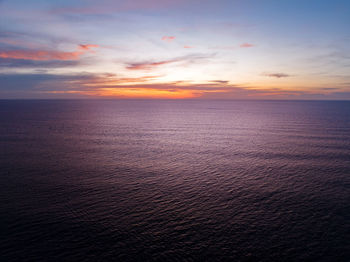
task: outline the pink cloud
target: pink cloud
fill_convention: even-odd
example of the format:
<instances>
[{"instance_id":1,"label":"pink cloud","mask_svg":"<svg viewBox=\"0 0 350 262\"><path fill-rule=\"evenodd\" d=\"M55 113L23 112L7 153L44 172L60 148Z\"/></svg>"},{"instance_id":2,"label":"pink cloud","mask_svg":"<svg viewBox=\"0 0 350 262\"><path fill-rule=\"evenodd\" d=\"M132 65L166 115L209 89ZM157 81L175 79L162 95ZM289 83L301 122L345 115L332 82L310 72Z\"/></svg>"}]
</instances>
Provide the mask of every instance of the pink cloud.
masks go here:
<instances>
[{"instance_id":1,"label":"pink cloud","mask_svg":"<svg viewBox=\"0 0 350 262\"><path fill-rule=\"evenodd\" d=\"M97 48L100 46L91 44L87 44L83 45L85 44L80 44L78 47L78 49L83 50L91 50L93 48Z\"/></svg>"},{"instance_id":2,"label":"pink cloud","mask_svg":"<svg viewBox=\"0 0 350 262\"><path fill-rule=\"evenodd\" d=\"M185 45L184 48L186 49L195 48L192 46Z\"/></svg>"},{"instance_id":3,"label":"pink cloud","mask_svg":"<svg viewBox=\"0 0 350 262\"><path fill-rule=\"evenodd\" d=\"M173 42L171 41L175 40L176 37L174 36L164 36L160 39L167 42Z\"/></svg>"},{"instance_id":4,"label":"pink cloud","mask_svg":"<svg viewBox=\"0 0 350 262\"><path fill-rule=\"evenodd\" d=\"M99 46L97 45L79 45L76 51L70 52L59 51L45 50L18 50L0 51L0 58L20 59L29 60L45 61L50 60L75 60L79 59L80 56L87 52L92 52L91 48L95 48Z\"/></svg>"},{"instance_id":5,"label":"pink cloud","mask_svg":"<svg viewBox=\"0 0 350 262\"><path fill-rule=\"evenodd\" d=\"M248 43L244 43L239 46L242 48L249 48L255 46L252 44Z\"/></svg>"}]
</instances>

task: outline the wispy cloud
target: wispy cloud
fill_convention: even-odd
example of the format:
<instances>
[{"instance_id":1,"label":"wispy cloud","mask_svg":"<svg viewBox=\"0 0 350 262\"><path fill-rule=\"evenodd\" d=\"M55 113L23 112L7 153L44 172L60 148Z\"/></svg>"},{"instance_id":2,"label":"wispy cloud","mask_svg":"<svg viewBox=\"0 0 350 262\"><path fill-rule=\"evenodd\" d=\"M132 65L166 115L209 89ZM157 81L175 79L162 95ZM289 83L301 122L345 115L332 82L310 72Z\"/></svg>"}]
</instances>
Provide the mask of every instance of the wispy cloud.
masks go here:
<instances>
[{"instance_id":1,"label":"wispy cloud","mask_svg":"<svg viewBox=\"0 0 350 262\"><path fill-rule=\"evenodd\" d=\"M96 45L79 45L75 51L71 52L58 51L50 50L8 50L0 51L0 58L18 59L27 60L47 61L50 60L77 60L82 55L87 52L92 52L91 48L99 47Z\"/></svg>"},{"instance_id":2,"label":"wispy cloud","mask_svg":"<svg viewBox=\"0 0 350 262\"><path fill-rule=\"evenodd\" d=\"M185 49L189 49L194 48L193 46L185 45L184 46Z\"/></svg>"},{"instance_id":3,"label":"wispy cloud","mask_svg":"<svg viewBox=\"0 0 350 262\"><path fill-rule=\"evenodd\" d=\"M45 61L41 60L32 60L20 59L4 58L0 58L0 68L54 68L71 67L75 67L81 65L89 64L90 62L78 60L49 60Z\"/></svg>"},{"instance_id":4,"label":"wispy cloud","mask_svg":"<svg viewBox=\"0 0 350 262\"><path fill-rule=\"evenodd\" d=\"M242 48L249 48L255 46L252 44L248 43L244 43L239 46Z\"/></svg>"},{"instance_id":5,"label":"wispy cloud","mask_svg":"<svg viewBox=\"0 0 350 262\"><path fill-rule=\"evenodd\" d=\"M7 50L56 50L58 46L63 44L66 45L76 45L77 39L71 37L60 35L53 35L48 32L41 32L25 30L20 29L14 30L4 30L6 31L0 29L0 51ZM78 45L76 49L79 49Z\"/></svg>"},{"instance_id":6,"label":"wispy cloud","mask_svg":"<svg viewBox=\"0 0 350 262\"><path fill-rule=\"evenodd\" d=\"M80 44L78 47L79 50L90 51L91 51L92 48L96 48L100 47L98 45L90 44Z\"/></svg>"},{"instance_id":7,"label":"wispy cloud","mask_svg":"<svg viewBox=\"0 0 350 262\"><path fill-rule=\"evenodd\" d=\"M78 74L0 74L0 94L3 97L72 97L97 97L132 98L182 98L227 99L336 99L350 99L350 92L345 90L340 92L337 90L323 90L323 88L314 88L312 92L305 90L288 90L276 88L270 89L264 89L232 84L224 80L215 80L204 83L197 83L178 81L173 82L157 83L151 81L159 76L145 76L137 78L121 78L114 74L108 73L101 74L82 73Z\"/></svg>"},{"instance_id":8,"label":"wispy cloud","mask_svg":"<svg viewBox=\"0 0 350 262\"><path fill-rule=\"evenodd\" d=\"M126 68L130 70L149 70L155 67L157 67L163 65L169 64L172 63L180 61L176 59L172 59L174 60L167 60L156 62L149 62L133 63L129 64Z\"/></svg>"},{"instance_id":9,"label":"wispy cloud","mask_svg":"<svg viewBox=\"0 0 350 262\"><path fill-rule=\"evenodd\" d=\"M133 70L150 70L156 68L160 66L174 63L178 62L193 63L196 61L206 59L214 56L216 54L189 54L189 55L161 61L146 61L131 63L127 63L126 69Z\"/></svg>"},{"instance_id":10,"label":"wispy cloud","mask_svg":"<svg viewBox=\"0 0 350 262\"><path fill-rule=\"evenodd\" d=\"M171 41L175 40L176 37L174 36L164 36L160 39L167 42L173 42Z\"/></svg>"},{"instance_id":11,"label":"wispy cloud","mask_svg":"<svg viewBox=\"0 0 350 262\"><path fill-rule=\"evenodd\" d=\"M211 80L213 81L209 81L213 83L225 85L229 83L229 81L223 80Z\"/></svg>"},{"instance_id":12,"label":"wispy cloud","mask_svg":"<svg viewBox=\"0 0 350 262\"><path fill-rule=\"evenodd\" d=\"M269 77L278 78L284 78L291 77L291 75L283 73L263 73L262 75Z\"/></svg>"}]
</instances>

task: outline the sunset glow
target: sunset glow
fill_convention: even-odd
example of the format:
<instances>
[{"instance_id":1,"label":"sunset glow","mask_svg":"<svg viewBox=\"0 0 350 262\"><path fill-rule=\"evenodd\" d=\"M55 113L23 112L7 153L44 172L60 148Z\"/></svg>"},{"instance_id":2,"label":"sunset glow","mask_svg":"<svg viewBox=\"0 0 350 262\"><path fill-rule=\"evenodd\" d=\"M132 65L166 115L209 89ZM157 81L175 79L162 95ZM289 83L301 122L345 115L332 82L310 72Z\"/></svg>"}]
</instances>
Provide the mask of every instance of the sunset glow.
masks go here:
<instances>
[{"instance_id":1,"label":"sunset glow","mask_svg":"<svg viewBox=\"0 0 350 262\"><path fill-rule=\"evenodd\" d=\"M160 1L156 0L124 1L105 0L101 1L34 1L0 1L0 97L5 98L47 98L79 96L125 98L182 98L259 99L264 96L273 99L350 99L350 64L348 40L350 36L348 32L350 4L346 1L227 1Z\"/></svg>"},{"instance_id":2,"label":"sunset glow","mask_svg":"<svg viewBox=\"0 0 350 262\"><path fill-rule=\"evenodd\" d=\"M0 261L117 261L126 262L181 261L241 261L264 262L287 261L350 261L349 236L350 160L350 0L0 0L0 206L1 218Z\"/></svg>"}]
</instances>

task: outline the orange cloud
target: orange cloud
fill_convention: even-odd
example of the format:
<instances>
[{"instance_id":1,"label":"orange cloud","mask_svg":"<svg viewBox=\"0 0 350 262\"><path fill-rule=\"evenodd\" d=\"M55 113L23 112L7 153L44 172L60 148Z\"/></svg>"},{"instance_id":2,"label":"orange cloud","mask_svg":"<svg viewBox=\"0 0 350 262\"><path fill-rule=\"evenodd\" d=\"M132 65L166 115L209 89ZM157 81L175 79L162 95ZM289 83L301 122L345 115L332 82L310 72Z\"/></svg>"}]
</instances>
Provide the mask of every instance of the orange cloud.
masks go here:
<instances>
[{"instance_id":1,"label":"orange cloud","mask_svg":"<svg viewBox=\"0 0 350 262\"><path fill-rule=\"evenodd\" d=\"M183 47L186 49L194 48L194 47L186 45Z\"/></svg>"},{"instance_id":2,"label":"orange cloud","mask_svg":"<svg viewBox=\"0 0 350 262\"><path fill-rule=\"evenodd\" d=\"M83 50L91 50L91 48L97 48L100 46L92 44L88 44L84 45L85 44L80 44L78 47L78 49Z\"/></svg>"},{"instance_id":3,"label":"orange cloud","mask_svg":"<svg viewBox=\"0 0 350 262\"><path fill-rule=\"evenodd\" d=\"M50 60L75 60L79 59L80 56L87 52L92 52L91 48L94 48L99 46L97 45L79 45L76 51L72 52L53 51L49 50L18 50L0 51L0 58L20 59L29 60L45 61Z\"/></svg>"},{"instance_id":4,"label":"orange cloud","mask_svg":"<svg viewBox=\"0 0 350 262\"><path fill-rule=\"evenodd\" d=\"M249 48L255 46L252 44L248 43L244 43L239 46L242 48Z\"/></svg>"},{"instance_id":5,"label":"orange cloud","mask_svg":"<svg viewBox=\"0 0 350 262\"><path fill-rule=\"evenodd\" d=\"M160 39L167 42L173 42L171 41L175 40L176 37L174 36L164 36Z\"/></svg>"}]
</instances>

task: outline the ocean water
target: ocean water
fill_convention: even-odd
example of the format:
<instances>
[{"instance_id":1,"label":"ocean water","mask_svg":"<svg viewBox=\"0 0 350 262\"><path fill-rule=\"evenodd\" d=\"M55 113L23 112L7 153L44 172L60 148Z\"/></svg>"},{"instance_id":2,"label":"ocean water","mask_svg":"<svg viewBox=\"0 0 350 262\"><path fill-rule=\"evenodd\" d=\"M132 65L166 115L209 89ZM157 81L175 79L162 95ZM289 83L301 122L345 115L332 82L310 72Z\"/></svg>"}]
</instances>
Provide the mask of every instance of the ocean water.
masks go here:
<instances>
[{"instance_id":1,"label":"ocean water","mask_svg":"<svg viewBox=\"0 0 350 262\"><path fill-rule=\"evenodd\" d=\"M1 100L0 108L0 261L350 261L350 102L304 101L226 101L164 100Z\"/></svg>"}]
</instances>

